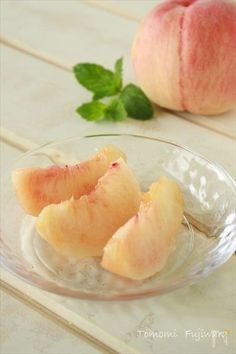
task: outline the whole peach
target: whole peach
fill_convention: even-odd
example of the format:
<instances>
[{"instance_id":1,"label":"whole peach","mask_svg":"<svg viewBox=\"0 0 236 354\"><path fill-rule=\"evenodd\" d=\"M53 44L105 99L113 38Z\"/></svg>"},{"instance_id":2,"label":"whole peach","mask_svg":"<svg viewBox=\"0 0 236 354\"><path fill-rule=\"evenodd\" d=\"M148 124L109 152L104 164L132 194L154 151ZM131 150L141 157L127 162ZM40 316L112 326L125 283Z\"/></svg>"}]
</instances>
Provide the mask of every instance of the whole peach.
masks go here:
<instances>
[{"instance_id":1,"label":"whole peach","mask_svg":"<svg viewBox=\"0 0 236 354\"><path fill-rule=\"evenodd\" d=\"M169 0L155 7L142 22L135 39L132 50L132 56L134 68L139 84L150 99L157 104L167 108L181 111L186 110L198 114L212 115L224 112L232 108L236 103L236 2L224 0Z\"/></svg>"}]
</instances>

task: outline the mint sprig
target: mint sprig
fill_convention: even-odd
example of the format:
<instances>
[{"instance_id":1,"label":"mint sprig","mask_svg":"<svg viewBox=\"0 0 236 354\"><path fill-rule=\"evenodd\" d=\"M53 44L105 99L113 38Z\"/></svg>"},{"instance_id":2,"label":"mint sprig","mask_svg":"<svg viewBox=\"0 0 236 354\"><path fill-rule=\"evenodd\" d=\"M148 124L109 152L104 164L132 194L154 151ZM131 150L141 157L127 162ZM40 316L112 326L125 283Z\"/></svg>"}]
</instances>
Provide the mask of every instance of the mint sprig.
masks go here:
<instances>
[{"instance_id":1,"label":"mint sprig","mask_svg":"<svg viewBox=\"0 0 236 354\"><path fill-rule=\"evenodd\" d=\"M113 72L100 65L89 63L81 63L74 66L73 71L78 82L88 90L94 94L91 102L85 103L78 107L76 111L85 119L89 121L96 121L105 119L115 121L120 121L124 119L128 116L135 119L144 120L152 118L154 113L152 104L142 90L137 86L133 84L129 84L123 88L122 72L123 70L123 59L121 58L116 61ZM98 101L109 96L117 96L106 103Z\"/></svg>"}]
</instances>

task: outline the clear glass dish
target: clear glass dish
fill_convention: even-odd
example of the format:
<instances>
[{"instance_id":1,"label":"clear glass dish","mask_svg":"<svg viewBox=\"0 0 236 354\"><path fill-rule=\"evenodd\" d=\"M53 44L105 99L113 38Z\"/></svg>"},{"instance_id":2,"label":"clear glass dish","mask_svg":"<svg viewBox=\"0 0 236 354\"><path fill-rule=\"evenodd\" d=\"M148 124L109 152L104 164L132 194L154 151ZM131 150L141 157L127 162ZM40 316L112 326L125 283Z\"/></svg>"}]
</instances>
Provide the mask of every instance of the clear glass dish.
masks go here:
<instances>
[{"instance_id":1,"label":"clear glass dish","mask_svg":"<svg viewBox=\"0 0 236 354\"><path fill-rule=\"evenodd\" d=\"M176 144L159 139L130 135L107 134L82 137L75 137L45 145L24 155L13 168L39 166L48 166L53 163L60 164L73 164L85 159L105 145L111 143L123 150L127 155L129 164L134 171L143 189L147 189L150 184L162 175L166 175L176 180L183 192L185 200L185 214L181 229L178 234L176 247L171 254L166 265L163 270L154 276L144 281L134 281L123 278L108 272L101 268L99 258L88 258L83 260L67 259L57 253L44 241L37 234L34 227L35 218L25 214L16 199L11 182L10 176L6 176L4 188L1 198L1 264L17 276L31 284L55 293L82 298L107 300L120 299L131 299L166 293L180 287L192 284L211 273L225 262L235 252L236 246L236 184L224 169L193 152Z\"/></svg>"}]
</instances>

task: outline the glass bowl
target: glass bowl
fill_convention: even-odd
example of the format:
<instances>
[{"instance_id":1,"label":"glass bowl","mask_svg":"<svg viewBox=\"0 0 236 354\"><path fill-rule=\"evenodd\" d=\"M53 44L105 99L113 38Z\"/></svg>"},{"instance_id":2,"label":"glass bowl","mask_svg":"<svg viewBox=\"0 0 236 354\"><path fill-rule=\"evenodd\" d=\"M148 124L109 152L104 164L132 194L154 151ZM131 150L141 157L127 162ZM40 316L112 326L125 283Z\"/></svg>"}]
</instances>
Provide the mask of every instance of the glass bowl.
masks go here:
<instances>
[{"instance_id":1,"label":"glass bowl","mask_svg":"<svg viewBox=\"0 0 236 354\"><path fill-rule=\"evenodd\" d=\"M35 229L35 218L25 214L16 199L11 182L10 176L6 176L1 206L1 264L17 276L31 284L55 293L82 298L107 300L120 299L131 299L166 293L180 287L192 284L202 278L207 276L220 266L236 251L236 213L235 209L236 193L236 184L224 169L211 162L199 155L185 148L164 140L140 136L111 134L81 137L75 137L48 144L27 153L21 157L13 168L38 166L43 167L53 164L74 164L87 158L105 145L111 143L123 150L127 155L129 165L134 171L143 190L147 189L150 184L162 175L167 175L178 183L184 195L185 203L185 213L181 228L177 236L176 246L170 255L167 263L163 270L155 275L143 281L134 281L120 277L101 268L99 258L87 258L79 261L73 258L66 258L58 254L43 240L39 237Z\"/></svg>"}]
</instances>

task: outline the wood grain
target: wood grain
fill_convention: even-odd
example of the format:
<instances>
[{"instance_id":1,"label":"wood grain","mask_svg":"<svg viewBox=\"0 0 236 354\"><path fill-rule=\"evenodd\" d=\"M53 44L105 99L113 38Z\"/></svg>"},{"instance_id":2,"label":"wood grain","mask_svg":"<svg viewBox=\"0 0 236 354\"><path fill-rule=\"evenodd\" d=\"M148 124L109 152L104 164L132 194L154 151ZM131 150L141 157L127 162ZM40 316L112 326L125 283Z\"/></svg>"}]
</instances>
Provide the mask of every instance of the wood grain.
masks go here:
<instances>
[{"instance_id":1,"label":"wood grain","mask_svg":"<svg viewBox=\"0 0 236 354\"><path fill-rule=\"evenodd\" d=\"M63 305L63 297L56 296L38 289L27 284L16 278L9 273L2 269L1 272L1 280L2 286L17 293L18 297L22 297L40 310L46 311L48 315L53 316L60 323L65 324L72 330L92 341L102 349L112 354L123 353L127 353L138 354L139 352L102 329L84 316L80 316L78 311L75 312L70 310ZM75 298L75 300L71 299L72 302L77 301Z\"/></svg>"},{"instance_id":2,"label":"wood grain","mask_svg":"<svg viewBox=\"0 0 236 354\"><path fill-rule=\"evenodd\" d=\"M110 122L90 123L80 118L75 112L76 107L90 98L90 94L79 86L71 73L70 73L2 45L1 51L2 65L2 101L1 114L3 127L11 131L22 139L28 139L26 145L31 141L35 144L39 144L70 136L103 133L133 133L168 139L188 147L223 165L229 173L235 176L236 170L235 164L236 154L234 141L225 137L163 111L156 111L156 118L149 121L137 121L129 119L115 124ZM15 72L20 73L15 76ZM21 144L22 140L17 143Z\"/></svg>"},{"instance_id":3,"label":"wood grain","mask_svg":"<svg viewBox=\"0 0 236 354\"><path fill-rule=\"evenodd\" d=\"M39 306L42 310L50 312L52 316L56 316L58 321L61 321L81 333L92 335L95 339L99 337L107 347L122 354L147 353L154 354L158 353L175 354L180 353L184 354L195 353L207 353L212 354L216 352L210 339L206 338L198 341L186 337L185 331L192 330L197 332L199 328L205 331L217 330L221 331L228 330L229 336L227 345L221 340L216 341L218 353L232 353L235 344L233 330L235 321L234 314L236 305L234 300L235 284L235 274L234 270L236 258L232 258L217 271L206 279L191 287L186 287L175 292L162 296L139 300L106 302L107 301L89 301L58 296L42 291L25 283L2 270L2 281L15 289L29 298L35 306ZM178 337L166 339L138 336L138 330L157 331L176 331ZM185 305L188 298L188 306Z\"/></svg>"},{"instance_id":4,"label":"wood grain","mask_svg":"<svg viewBox=\"0 0 236 354\"><path fill-rule=\"evenodd\" d=\"M117 0L84 0L88 5L92 6L119 16L127 18L134 21L139 21L154 7L159 3L163 3L163 0Z\"/></svg>"},{"instance_id":5,"label":"wood grain","mask_svg":"<svg viewBox=\"0 0 236 354\"><path fill-rule=\"evenodd\" d=\"M46 316L45 311L41 312L34 306L30 306L28 299L26 300L19 296L14 289L7 288L2 286L0 293L1 304L0 311L1 320L0 324L1 342L1 353L37 353L78 354L78 347L81 353L98 354L107 354L111 352L109 351L102 350L102 348L97 346L76 331L69 331L68 327L57 321L56 322L52 316Z\"/></svg>"},{"instance_id":6,"label":"wood grain","mask_svg":"<svg viewBox=\"0 0 236 354\"><path fill-rule=\"evenodd\" d=\"M118 57L123 56L126 64L125 77L128 81L134 80L130 59L130 50L134 34L137 27L137 21L152 8L156 1L152 0L146 1L127 0L123 1L102 0L80 1L67 0L66 5L64 1L57 0L57 7L53 0L45 0L41 2L22 0L2 1L2 41L28 54L67 70L77 62L88 61L96 61L110 67ZM196 124L234 139L236 135L236 109L230 112L219 116L215 118L202 116L196 116L183 112L177 112L173 113Z\"/></svg>"}]
</instances>

